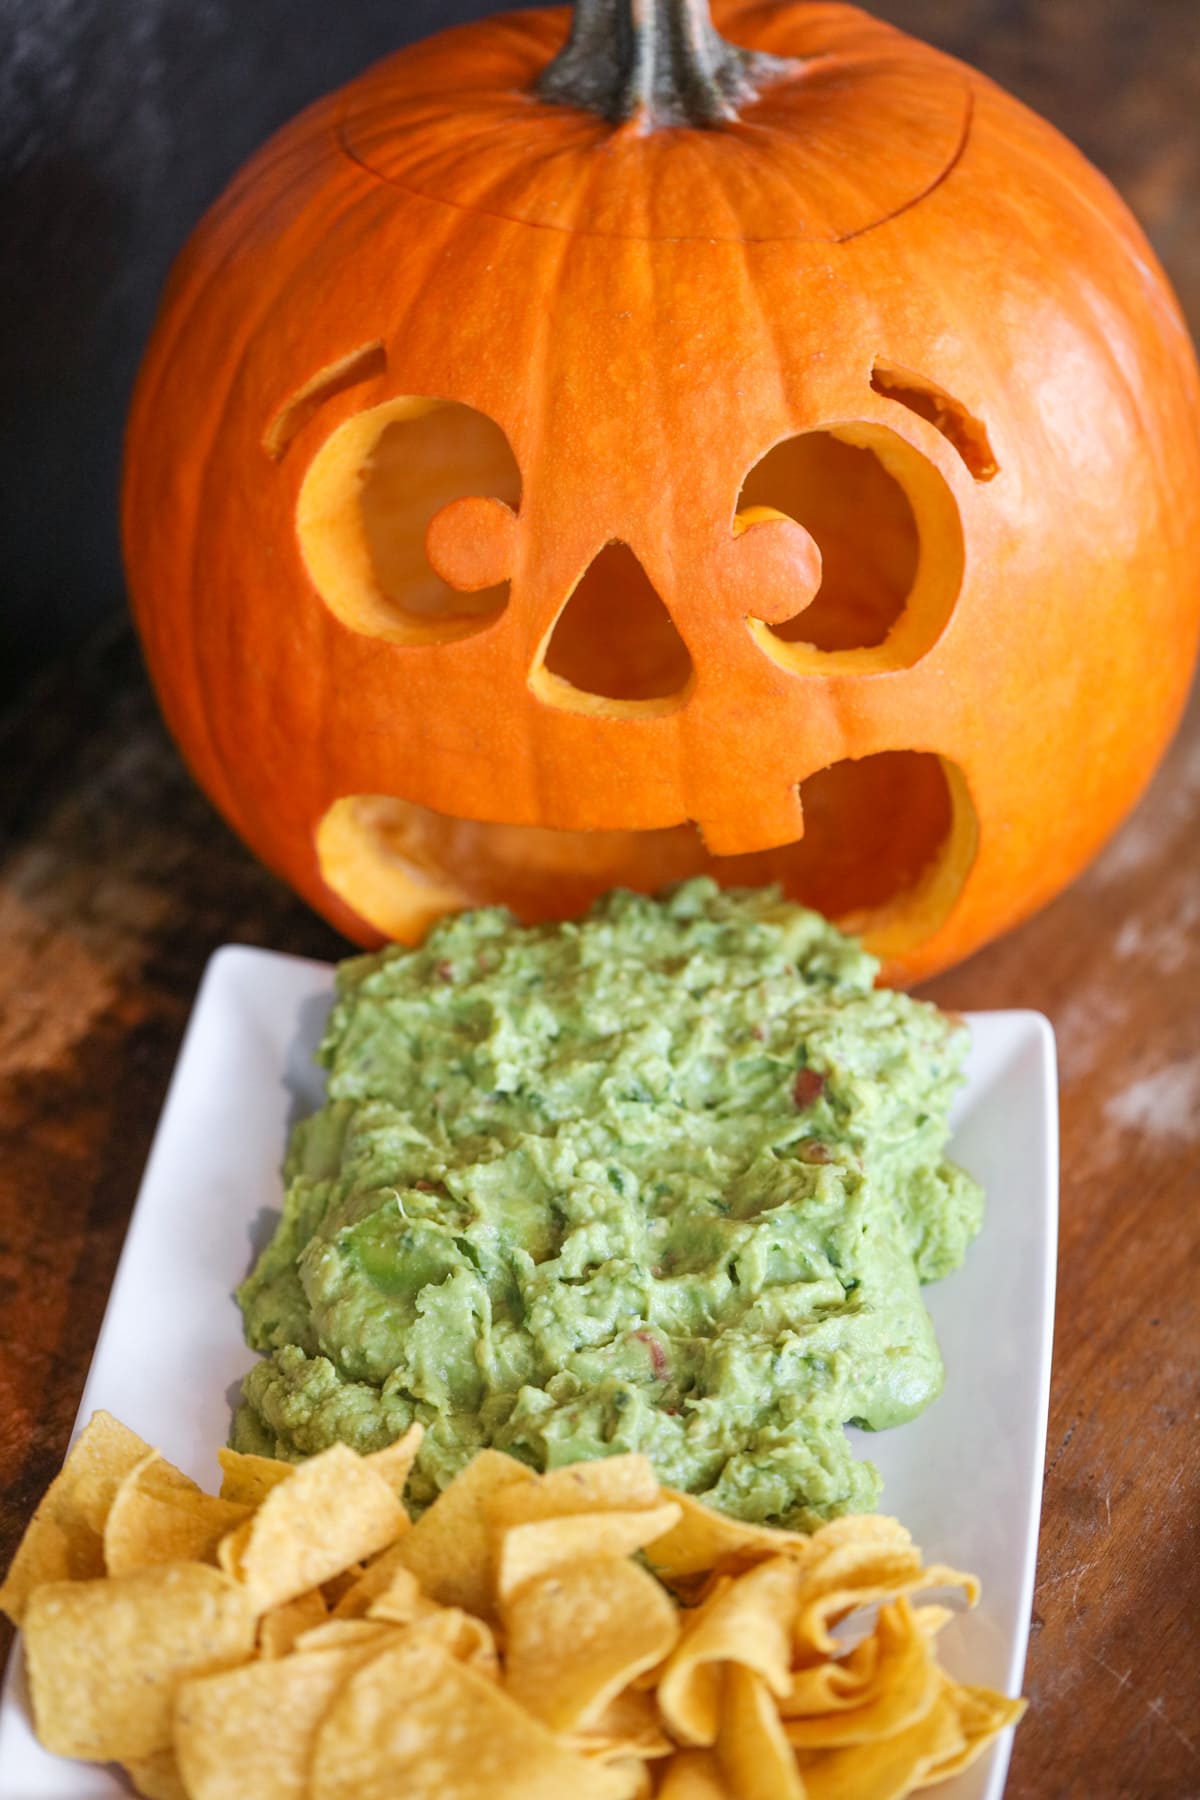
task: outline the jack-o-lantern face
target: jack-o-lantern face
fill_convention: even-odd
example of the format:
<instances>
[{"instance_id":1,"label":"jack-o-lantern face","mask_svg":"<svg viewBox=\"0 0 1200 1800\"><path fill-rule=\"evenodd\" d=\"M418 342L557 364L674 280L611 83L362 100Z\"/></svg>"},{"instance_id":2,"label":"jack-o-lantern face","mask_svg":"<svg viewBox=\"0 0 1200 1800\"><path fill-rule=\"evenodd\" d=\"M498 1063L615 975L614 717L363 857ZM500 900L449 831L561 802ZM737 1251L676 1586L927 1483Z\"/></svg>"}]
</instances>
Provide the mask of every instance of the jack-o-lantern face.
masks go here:
<instances>
[{"instance_id":1,"label":"jack-o-lantern face","mask_svg":"<svg viewBox=\"0 0 1200 1800\"><path fill-rule=\"evenodd\" d=\"M563 27L553 13L481 28L465 85L459 33L394 58L330 103L308 115L266 151L185 264L144 374L132 430L126 516L131 582L163 702L203 781L253 845L353 934L411 936L449 907L502 900L527 917L568 914L618 882L648 888L705 869L732 883L771 881L863 931L897 974L918 974L963 953L1052 893L1088 857L1138 792L1175 718L1196 636L1199 445L1185 410L1195 371L1146 277L1148 251L1097 176L1015 104L949 62L846 7L783 9L768 20L731 5L726 30L829 69L831 80L780 85L753 108L759 139L684 131L632 139L523 97ZM1047 244L1046 207L1075 232L1072 264ZM438 94L462 91L453 143L438 139ZM1130 426L1173 447L1169 479ZM746 156L766 156L772 182L746 182ZM185 448L177 403L186 378L192 439ZM889 133L903 153L869 160Z\"/></svg>"},{"instance_id":2,"label":"jack-o-lantern face","mask_svg":"<svg viewBox=\"0 0 1200 1800\"><path fill-rule=\"evenodd\" d=\"M695 709L703 735L723 739L734 659L820 680L912 666L941 636L958 596L963 572L962 529L951 489L933 465L893 427L865 418L786 435L744 472L727 458L723 541L685 561L677 529L655 548L638 505L631 512L618 486L606 526L580 566L561 565L556 584L542 588L538 546L549 537L505 433L489 415L459 402L402 395L362 409L334 430L310 460L295 512L301 553L316 592L350 630L412 650L488 633L493 704L528 709L536 720L541 765L553 787L566 790L578 779L578 716L591 723L598 767L613 761L599 734L618 739L623 759L636 753L637 725ZM953 852L953 879L940 882L932 903L946 910L967 872L975 834L968 793L936 753L900 746L828 765L761 773L745 816L637 829L621 790L601 795L605 827L583 831L501 821L472 828L419 804L419 792L339 795L319 825L318 848L327 882L389 936L413 932L413 905L433 917L447 897L423 892L418 871L435 871L475 900L505 900L527 915L578 909L612 884L656 885L705 869L738 883L779 880L825 910L866 923L923 883ZM932 383L874 372L870 387L923 409L985 479L996 472L984 429ZM580 468L601 518L606 469ZM349 365L382 379L386 365L367 347ZM272 450L295 400L266 434ZM497 807L506 806L503 769L496 772ZM328 376L303 388L308 406ZM921 557L923 533L938 553Z\"/></svg>"}]
</instances>

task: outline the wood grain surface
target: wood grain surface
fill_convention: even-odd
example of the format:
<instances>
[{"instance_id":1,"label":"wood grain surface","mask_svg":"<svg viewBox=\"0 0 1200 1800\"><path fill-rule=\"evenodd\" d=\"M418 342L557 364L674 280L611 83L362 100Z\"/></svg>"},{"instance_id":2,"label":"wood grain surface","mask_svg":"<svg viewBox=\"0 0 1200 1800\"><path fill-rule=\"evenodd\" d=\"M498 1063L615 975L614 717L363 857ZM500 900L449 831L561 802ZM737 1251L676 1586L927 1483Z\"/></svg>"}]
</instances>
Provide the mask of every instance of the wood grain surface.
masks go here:
<instances>
[{"instance_id":1,"label":"wood grain surface","mask_svg":"<svg viewBox=\"0 0 1200 1800\"><path fill-rule=\"evenodd\" d=\"M1057 1325L1040 1560L1026 1688L1033 1705L1014 1746L1009 1800L1193 1800L1200 1795L1200 1545L1197 1541L1200 1391L1200 704L1195 703L1145 801L1088 874L1038 918L924 990L953 1008L1037 1007L1052 1018L1060 1044L1063 1178ZM334 958L346 946L250 859L191 785L159 723L128 628L116 620L80 654L62 662L0 727L0 1567L63 1453L173 1058L206 957L227 940ZM1053 0L1036 6L999 0L897 0L876 10L972 59L1060 123L1117 182L1151 232L1196 330L1200 327L1200 11L1193 0Z\"/></svg>"}]
</instances>

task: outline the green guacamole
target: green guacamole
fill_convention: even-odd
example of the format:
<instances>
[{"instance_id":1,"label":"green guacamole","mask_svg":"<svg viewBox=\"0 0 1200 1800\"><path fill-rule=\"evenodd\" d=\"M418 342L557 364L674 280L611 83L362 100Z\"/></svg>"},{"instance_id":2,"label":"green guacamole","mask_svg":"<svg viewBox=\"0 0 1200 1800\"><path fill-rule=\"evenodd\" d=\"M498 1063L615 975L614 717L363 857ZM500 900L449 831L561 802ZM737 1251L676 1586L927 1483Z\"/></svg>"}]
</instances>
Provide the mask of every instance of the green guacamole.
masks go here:
<instances>
[{"instance_id":1,"label":"green guacamole","mask_svg":"<svg viewBox=\"0 0 1200 1800\"><path fill-rule=\"evenodd\" d=\"M287 1155L285 1210L273 1240L239 1293L249 1343L267 1355L246 1377L233 1439L238 1447L298 1459L341 1439L364 1451L387 1444L418 1418L427 1429L411 1492L426 1503L479 1447L492 1444L542 1468L633 1449L649 1455L662 1479L742 1518L800 1524L876 1504L878 1472L852 1455L843 1424L882 1429L913 1418L939 1394L944 1371L919 1286L956 1268L982 1219L979 1187L942 1155L967 1034L930 1005L873 986L877 963L823 919L768 890L730 892L697 878L655 900L615 891L579 922L523 928L497 908L445 920L416 951L397 948L345 963L321 1056L329 1071L327 1104L297 1126Z\"/></svg>"}]
</instances>

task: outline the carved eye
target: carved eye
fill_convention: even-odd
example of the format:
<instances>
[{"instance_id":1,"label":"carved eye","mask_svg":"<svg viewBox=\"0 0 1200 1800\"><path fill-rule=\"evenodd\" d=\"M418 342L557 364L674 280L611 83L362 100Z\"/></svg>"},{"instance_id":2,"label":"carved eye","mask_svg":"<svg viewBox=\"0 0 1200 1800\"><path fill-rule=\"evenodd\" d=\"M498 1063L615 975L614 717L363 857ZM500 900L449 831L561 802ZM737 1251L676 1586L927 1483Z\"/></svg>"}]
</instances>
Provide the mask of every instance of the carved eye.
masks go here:
<instances>
[{"instance_id":1,"label":"carved eye","mask_svg":"<svg viewBox=\"0 0 1200 1800\"><path fill-rule=\"evenodd\" d=\"M507 600L522 479L503 429L485 414L463 403L422 396L401 396L356 413L335 429L314 457L300 489L296 515L298 539L309 575L329 608L352 630L398 643L449 641L477 632L498 618ZM320 378L296 395L273 423L264 445L279 456L318 405L348 384L320 387Z\"/></svg>"},{"instance_id":2,"label":"carved eye","mask_svg":"<svg viewBox=\"0 0 1200 1800\"><path fill-rule=\"evenodd\" d=\"M934 464L896 433L870 421L851 421L790 437L772 447L745 476L734 525L755 561L755 586L762 599L748 624L758 643L775 660L797 673L869 672L910 666L936 642L949 618L963 577L963 535L956 500ZM810 555L807 565L797 549L797 524L807 533Z\"/></svg>"},{"instance_id":3,"label":"carved eye","mask_svg":"<svg viewBox=\"0 0 1200 1800\"><path fill-rule=\"evenodd\" d=\"M770 450L748 474L737 506L740 515L752 508L768 508L805 526L821 552L820 580L813 599L803 610L774 624L775 633L785 642L802 642L824 651L862 649L882 643L903 610L915 576L918 554L917 527L908 495L872 449L850 443L829 431L814 431L785 440Z\"/></svg>"}]
</instances>

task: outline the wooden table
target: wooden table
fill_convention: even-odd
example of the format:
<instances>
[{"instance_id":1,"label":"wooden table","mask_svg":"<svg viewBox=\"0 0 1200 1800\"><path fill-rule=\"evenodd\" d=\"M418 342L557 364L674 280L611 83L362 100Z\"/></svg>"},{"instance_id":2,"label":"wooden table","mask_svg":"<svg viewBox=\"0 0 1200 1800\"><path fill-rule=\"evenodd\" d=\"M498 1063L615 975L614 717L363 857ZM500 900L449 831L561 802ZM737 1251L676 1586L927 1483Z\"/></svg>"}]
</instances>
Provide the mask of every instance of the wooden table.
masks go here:
<instances>
[{"instance_id":1,"label":"wooden table","mask_svg":"<svg viewBox=\"0 0 1200 1800\"><path fill-rule=\"evenodd\" d=\"M1200 1795L1200 1547L1197 1543L1197 1371L1200 1366L1200 953L1200 705L1195 704L1146 801L1087 876L1036 920L928 988L940 1003L960 1008L1039 1007L1057 1026L1061 1060L1063 1186L1058 1315L1039 1574L1026 1685L1033 1709L1018 1734L1008 1792L1012 1799L1177 1800ZM129 632L118 620L79 655L63 663L1 728L0 857L0 1567L62 1457L173 1056L207 955L230 939L329 958L346 947L249 858L191 786L158 721ZM880 11L978 61L1064 125L1115 178L1153 231L1196 330L1200 323L1200 35L1194 0L1100 0L1019 7L994 0L899 0Z\"/></svg>"}]
</instances>

